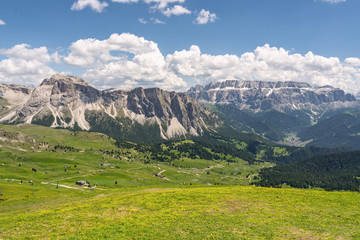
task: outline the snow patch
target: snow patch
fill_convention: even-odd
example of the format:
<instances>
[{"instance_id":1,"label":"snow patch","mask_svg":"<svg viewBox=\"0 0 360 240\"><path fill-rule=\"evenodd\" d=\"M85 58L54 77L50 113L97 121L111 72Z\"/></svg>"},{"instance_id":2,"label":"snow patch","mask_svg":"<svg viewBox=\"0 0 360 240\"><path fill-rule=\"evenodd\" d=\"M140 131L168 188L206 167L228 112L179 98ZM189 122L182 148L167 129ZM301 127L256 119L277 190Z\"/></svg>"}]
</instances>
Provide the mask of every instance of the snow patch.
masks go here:
<instances>
[{"instance_id":1,"label":"snow patch","mask_svg":"<svg viewBox=\"0 0 360 240\"><path fill-rule=\"evenodd\" d=\"M266 95L268 97L273 93L273 89L270 89Z\"/></svg>"}]
</instances>

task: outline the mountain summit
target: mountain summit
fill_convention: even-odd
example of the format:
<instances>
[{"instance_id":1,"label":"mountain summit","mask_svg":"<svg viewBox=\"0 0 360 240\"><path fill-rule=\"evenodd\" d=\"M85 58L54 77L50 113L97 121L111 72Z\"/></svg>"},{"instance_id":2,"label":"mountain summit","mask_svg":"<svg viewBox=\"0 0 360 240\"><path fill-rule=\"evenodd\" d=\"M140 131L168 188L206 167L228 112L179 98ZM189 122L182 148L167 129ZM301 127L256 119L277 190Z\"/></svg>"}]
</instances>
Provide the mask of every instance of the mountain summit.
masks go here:
<instances>
[{"instance_id":1,"label":"mountain summit","mask_svg":"<svg viewBox=\"0 0 360 240\"><path fill-rule=\"evenodd\" d=\"M130 91L114 90L99 91L79 77L61 75L57 74L43 81L39 87L27 92L23 102L17 105L6 104L6 111L2 112L0 121L8 123L33 123L58 128L64 128L103 132L119 139L127 139L140 140L145 137L164 139L168 139L190 135L196 136L201 135L206 129L215 129L221 122L217 116L202 107L194 100L184 93L169 92L156 88L147 89L137 88ZM10 101L4 93L4 101Z\"/></svg>"}]
</instances>

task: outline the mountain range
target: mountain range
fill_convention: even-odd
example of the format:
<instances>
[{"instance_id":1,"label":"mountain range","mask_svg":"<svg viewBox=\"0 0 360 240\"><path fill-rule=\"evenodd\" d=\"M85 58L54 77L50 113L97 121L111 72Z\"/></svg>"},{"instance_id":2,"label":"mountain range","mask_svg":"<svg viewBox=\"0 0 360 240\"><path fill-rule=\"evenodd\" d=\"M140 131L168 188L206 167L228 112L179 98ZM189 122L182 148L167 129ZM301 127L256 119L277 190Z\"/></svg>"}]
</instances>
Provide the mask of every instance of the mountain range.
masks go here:
<instances>
[{"instance_id":1,"label":"mountain range","mask_svg":"<svg viewBox=\"0 0 360 240\"><path fill-rule=\"evenodd\" d=\"M340 89L329 86L315 87L303 82L274 82L229 80L224 82L211 83L205 86L196 86L189 89L187 93L193 98L216 111L220 115L234 128L240 131L254 132L279 143L299 146L310 145L328 147L349 146L360 149L359 101L351 94L346 93Z\"/></svg>"},{"instance_id":2,"label":"mountain range","mask_svg":"<svg viewBox=\"0 0 360 240\"><path fill-rule=\"evenodd\" d=\"M57 128L66 128L79 130L103 132L118 139L137 140L146 139L167 139L201 135L205 131L215 129L223 123L218 116L200 105L185 93L170 92L157 88L146 89L138 88L128 91L114 89L102 91L96 89L79 77L67 76L57 74L43 81L40 86L34 89L11 85L1 84L0 91L2 109L0 113L0 121L8 124L29 123L42 125Z\"/></svg>"},{"instance_id":3,"label":"mountain range","mask_svg":"<svg viewBox=\"0 0 360 240\"><path fill-rule=\"evenodd\" d=\"M264 111L274 109L283 112L294 110L311 110L315 114L331 108L339 108L353 106L357 101L355 97L351 94L346 94L343 90L329 86L319 87L313 87L307 83L303 82L294 82L290 81L286 82L245 81L233 80L228 80L223 82L211 83L205 86L200 85L190 88L187 92L191 97L203 103L218 104L229 104L241 110Z\"/></svg>"},{"instance_id":4,"label":"mountain range","mask_svg":"<svg viewBox=\"0 0 360 240\"><path fill-rule=\"evenodd\" d=\"M147 142L189 138L201 136L210 132L222 135L229 131L234 135L244 133L256 134L281 144L299 146L310 145L328 147L348 146L360 150L360 124L359 101L352 95L332 86L314 87L302 82L276 82L231 80L192 87L186 93L166 91L158 88L137 88L127 91L119 89L114 89L101 91L96 89L79 77L61 75L57 74L43 81L40 85L34 89L22 86L0 84L0 122L11 124L31 123L56 128L101 132L120 140Z\"/></svg>"}]
</instances>

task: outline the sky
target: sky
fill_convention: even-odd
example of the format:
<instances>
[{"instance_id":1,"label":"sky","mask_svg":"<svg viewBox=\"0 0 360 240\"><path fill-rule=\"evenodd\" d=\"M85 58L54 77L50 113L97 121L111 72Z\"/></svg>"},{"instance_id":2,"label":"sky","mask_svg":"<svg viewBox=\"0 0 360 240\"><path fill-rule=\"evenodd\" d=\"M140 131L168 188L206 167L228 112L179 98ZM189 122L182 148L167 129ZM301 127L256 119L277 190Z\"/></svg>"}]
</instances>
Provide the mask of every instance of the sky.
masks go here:
<instances>
[{"instance_id":1,"label":"sky","mask_svg":"<svg viewBox=\"0 0 360 240\"><path fill-rule=\"evenodd\" d=\"M0 0L0 82L36 86L45 78L57 73L80 76L98 89L146 87L158 87L170 90L183 91L195 85L230 79L276 81L302 81L318 86L330 85L355 94L360 92L360 13L360 0L180 0Z\"/></svg>"}]
</instances>

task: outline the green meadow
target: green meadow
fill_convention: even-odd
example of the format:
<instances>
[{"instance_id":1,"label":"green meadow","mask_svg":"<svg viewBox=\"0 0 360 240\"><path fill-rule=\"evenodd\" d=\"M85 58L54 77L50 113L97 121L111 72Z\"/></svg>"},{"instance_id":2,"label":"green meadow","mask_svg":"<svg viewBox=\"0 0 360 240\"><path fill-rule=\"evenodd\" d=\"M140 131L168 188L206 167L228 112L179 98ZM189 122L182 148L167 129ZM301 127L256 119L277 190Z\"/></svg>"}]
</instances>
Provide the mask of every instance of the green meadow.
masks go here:
<instances>
[{"instance_id":1,"label":"green meadow","mask_svg":"<svg viewBox=\"0 0 360 240\"><path fill-rule=\"evenodd\" d=\"M275 164L261 161L251 164L238 157L228 156L210 160L192 156L191 151L178 159L169 162L157 160L150 152L140 151L132 147L118 147L114 139L98 133L75 132L30 125L0 125L0 239L360 239L360 194L356 192L329 192L314 189L302 190L287 188L278 189L249 186L255 180L259 170ZM79 180L87 181L90 186L81 186L74 184ZM278 148L276 154L287 154L285 150ZM193 144L190 140L175 144ZM181 154L171 148L172 155ZM212 149L204 149L211 153ZM162 149L168 148L165 144Z\"/></svg>"},{"instance_id":2,"label":"green meadow","mask_svg":"<svg viewBox=\"0 0 360 240\"><path fill-rule=\"evenodd\" d=\"M200 187L152 188L138 187L108 190L80 191L72 189L54 189L25 186L1 185L3 192L9 199L0 203L0 239L7 239L360 239L360 197L359 193L341 192L328 192L315 190L277 189L242 186L212 186Z\"/></svg>"}]
</instances>

